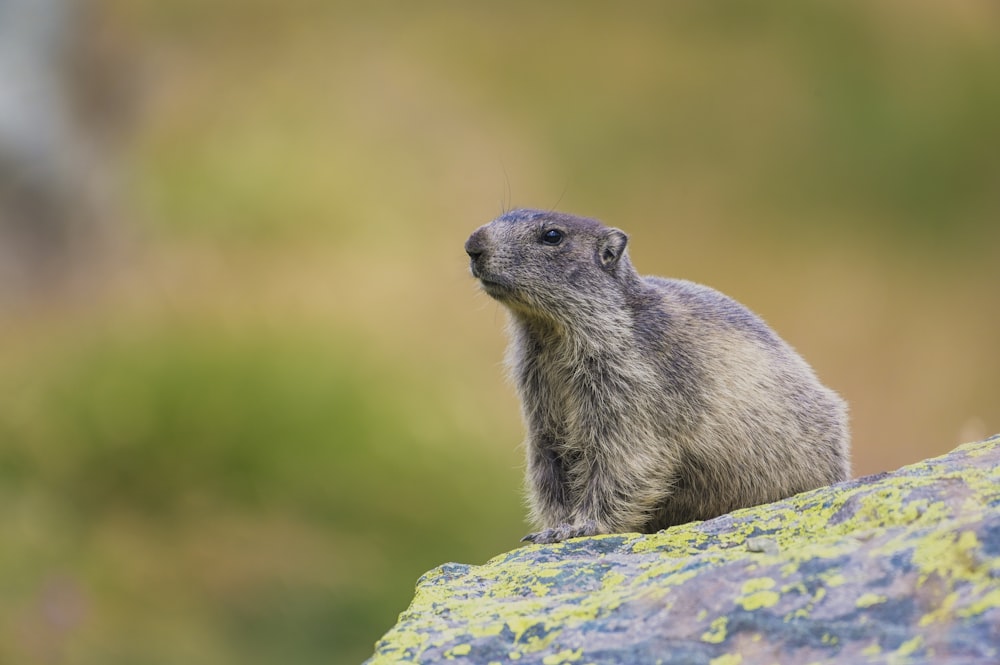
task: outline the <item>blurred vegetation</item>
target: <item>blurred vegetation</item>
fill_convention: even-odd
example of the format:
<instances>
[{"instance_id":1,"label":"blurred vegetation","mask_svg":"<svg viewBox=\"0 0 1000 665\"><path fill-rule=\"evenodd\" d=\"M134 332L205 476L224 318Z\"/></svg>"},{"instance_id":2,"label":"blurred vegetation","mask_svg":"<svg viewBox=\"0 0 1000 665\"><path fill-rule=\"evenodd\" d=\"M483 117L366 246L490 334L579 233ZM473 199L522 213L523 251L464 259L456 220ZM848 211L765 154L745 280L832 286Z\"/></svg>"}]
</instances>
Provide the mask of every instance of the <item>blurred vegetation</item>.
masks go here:
<instances>
[{"instance_id":1,"label":"blurred vegetation","mask_svg":"<svg viewBox=\"0 0 1000 665\"><path fill-rule=\"evenodd\" d=\"M24 604L19 617L3 622L10 632L2 642L24 663L19 647L58 648L59 616L77 606L85 643L66 635L67 662L205 662L311 661L325 653L359 660L411 590L416 575L447 557L479 557L508 547L519 532L515 466L492 452L481 435L436 429L428 417L446 397L438 387L417 379L429 366L402 367L359 352L359 342L293 333L234 335L181 324L123 338L115 333L59 344L59 357L17 361L6 367L0 435L8 444L0 455L4 532L11 536L2 555L7 611ZM39 588L57 588L57 607L34 608ZM466 530L472 519L497 529ZM481 501L483 495L510 501Z\"/></svg>"},{"instance_id":2,"label":"blurred vegetation","mask_svg":"<svg viewBox=\"0 0 1000 665\"><path fill-rule=\"evenodd\" d=\"M128 254L103 289L35 303L0 324L0 663L359 663L404 608L419 574L444 561L478 562L515 546L524 531L517 404L502 377L503 313L468 278L462 242L504 206L556 207L601 218L630 232L633 259L642 271L695 279L729 292L764 315L853 405L855 473L893 468L1000 429L1000 302L996 267L1000 254L1000 19L992 2L661 3L428 4L291 1L102 0L102 17L135 58L133 88L143 115L125 155L123 200L130 214Z\"/></svg>"}]
</instances>

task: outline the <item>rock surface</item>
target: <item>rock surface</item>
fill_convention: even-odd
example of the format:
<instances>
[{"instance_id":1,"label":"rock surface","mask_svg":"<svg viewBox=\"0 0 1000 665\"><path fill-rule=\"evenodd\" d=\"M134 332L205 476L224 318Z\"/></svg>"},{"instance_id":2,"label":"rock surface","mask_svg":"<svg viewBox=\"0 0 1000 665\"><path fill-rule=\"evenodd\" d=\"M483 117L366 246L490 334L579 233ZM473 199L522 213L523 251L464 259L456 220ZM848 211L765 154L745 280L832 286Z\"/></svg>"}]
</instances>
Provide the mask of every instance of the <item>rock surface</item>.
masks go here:
<instances>
[{"instance_id":1,"label":"rock surface","mask_svg":"<svg viewBox=\"0 0 1000 665\"><path fill-rule=\"evenodd\" d=\"M983 442L964 445L947 455L903 468L896 472L867 477L651 535L626 534L577 539L554 545L525 546L477 566L446 564L422 576L411 605L379 643L369 665L444 661L557 665L561 663L709 663L716 665L756 663L1000 663L1000 435Z\"/></svg>"}]
</instances>

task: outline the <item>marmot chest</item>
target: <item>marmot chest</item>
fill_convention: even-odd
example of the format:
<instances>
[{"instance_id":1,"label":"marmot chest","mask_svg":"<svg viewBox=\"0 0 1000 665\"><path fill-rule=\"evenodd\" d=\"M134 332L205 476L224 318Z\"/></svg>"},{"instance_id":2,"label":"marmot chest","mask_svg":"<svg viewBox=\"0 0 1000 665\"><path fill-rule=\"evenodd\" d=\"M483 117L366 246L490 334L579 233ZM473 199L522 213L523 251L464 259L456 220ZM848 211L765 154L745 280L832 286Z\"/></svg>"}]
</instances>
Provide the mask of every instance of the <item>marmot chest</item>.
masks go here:
<instances>
[{"instance_id":1,"label":"marmot chest","mask_svg":"<svg viewBox=\"0 0 1000 665\"><path fill-rule=\"evenodd\" d=\"M542 351L527 365L521 382L525 404L539 407L528 411L546 420L546 424L560 432L560 439L572 446L574 441L594 440L594 429L613 429L625 426L625 421L645 420L651 407L651 398L659 392L654 376L634 358L600 355L574 357L559 353L557 349Z\"/></svg>"}]
</instances>

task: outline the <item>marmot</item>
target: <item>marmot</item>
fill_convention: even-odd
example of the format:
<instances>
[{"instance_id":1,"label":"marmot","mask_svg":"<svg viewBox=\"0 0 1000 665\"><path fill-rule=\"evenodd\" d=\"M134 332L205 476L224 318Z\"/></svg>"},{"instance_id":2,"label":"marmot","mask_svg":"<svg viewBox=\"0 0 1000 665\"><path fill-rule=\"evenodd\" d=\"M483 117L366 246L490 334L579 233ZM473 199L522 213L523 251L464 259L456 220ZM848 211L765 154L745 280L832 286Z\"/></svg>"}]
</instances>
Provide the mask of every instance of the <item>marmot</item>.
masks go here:
<instances>
[{"instance_id":1,"label":"marmot","mask_svg":"<svg viewBox=\"0 0 1000 665\"><path fill-rule=\"evenodd\" d=\"M769 502L849 478L849 441L846 402L821 384L807 363L751 310L713 289L687 281L639 275L629 261L626 233L593 220L562 213L523 209L507 212L474 232L465 243L473 274L486 292L510 311L507 363L520 397L527 433L526 485L532 519L540 529L523 540L545 544L579 536L635 531L649 533L677 524L714 517L741 508Z\"/></svg>"}]
</instances>

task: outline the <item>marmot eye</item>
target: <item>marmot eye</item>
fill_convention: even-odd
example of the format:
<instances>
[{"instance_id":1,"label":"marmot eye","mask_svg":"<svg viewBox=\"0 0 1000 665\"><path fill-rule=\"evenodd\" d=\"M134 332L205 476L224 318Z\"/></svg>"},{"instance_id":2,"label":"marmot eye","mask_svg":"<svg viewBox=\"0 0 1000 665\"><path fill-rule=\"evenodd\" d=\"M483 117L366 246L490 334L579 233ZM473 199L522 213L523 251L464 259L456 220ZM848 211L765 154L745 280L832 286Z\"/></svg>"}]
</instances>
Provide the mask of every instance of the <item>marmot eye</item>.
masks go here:
<instances>
[{"instance_id":1,"label":"marmot eye","mask_svg":"<svg viewBox=\"0 0 1000 665\"><path fill-rule=\"evenodd\" d=\"M549 229L542 234L541 239L541 243L548 245L557 245L563 240L563 233L556 229Z\"/></svg>"}]
</instances>

